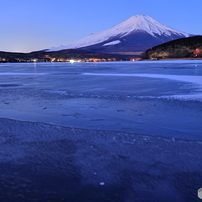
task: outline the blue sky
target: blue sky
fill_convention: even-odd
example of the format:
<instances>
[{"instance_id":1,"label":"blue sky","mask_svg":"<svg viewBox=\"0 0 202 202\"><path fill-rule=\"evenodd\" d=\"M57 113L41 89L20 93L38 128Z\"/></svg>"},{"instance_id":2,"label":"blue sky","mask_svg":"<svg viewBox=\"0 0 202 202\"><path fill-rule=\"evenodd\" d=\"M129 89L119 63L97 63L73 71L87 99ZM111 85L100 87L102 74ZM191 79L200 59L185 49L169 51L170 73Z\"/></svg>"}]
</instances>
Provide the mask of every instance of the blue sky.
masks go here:
<instances>
[{"instance_id":1,"label":"blue sky","mask_svg":"<svg viewBox=\"0 0 202 202\"><path fill-rule=\"evenodd\" d=\"M31 52L31 51L40 50L56 46L67 45L89 35L94 32L98 32L103 31L130 18L131 16L141 14L147 15L164 24L171 27L188 33L202 35L202 14L201 10L202 2L201 0L190 1L174 0L119 0L39 0L31 0L27 1L23 0L1 0L0 4L1 8L0 17L1 32L0 43L0 51Z\"/></svg>"}]
</instances>

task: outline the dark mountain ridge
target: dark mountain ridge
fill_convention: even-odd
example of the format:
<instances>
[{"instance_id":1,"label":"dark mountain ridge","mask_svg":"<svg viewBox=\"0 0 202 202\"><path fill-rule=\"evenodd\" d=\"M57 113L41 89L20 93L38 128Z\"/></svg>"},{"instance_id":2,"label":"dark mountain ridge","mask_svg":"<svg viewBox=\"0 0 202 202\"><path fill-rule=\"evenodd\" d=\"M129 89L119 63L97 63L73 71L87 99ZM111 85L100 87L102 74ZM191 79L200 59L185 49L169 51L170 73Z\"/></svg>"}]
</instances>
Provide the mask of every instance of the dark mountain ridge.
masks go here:
<instances>
[{"instance_id":1,"label":"dark mountain ridge","mask_svg":"<svg viewBox=\"0 0 202 202\"><path fill-rule=\"evenodd\" d=\"M145 51L141 54L141 58L144 59L156 59L175 58L201 58L202 56L202 37L201 35L197 35L199 36L196 36L184 38L173 40L159 45L149 49Z\"/></svg>"}]
</instances>

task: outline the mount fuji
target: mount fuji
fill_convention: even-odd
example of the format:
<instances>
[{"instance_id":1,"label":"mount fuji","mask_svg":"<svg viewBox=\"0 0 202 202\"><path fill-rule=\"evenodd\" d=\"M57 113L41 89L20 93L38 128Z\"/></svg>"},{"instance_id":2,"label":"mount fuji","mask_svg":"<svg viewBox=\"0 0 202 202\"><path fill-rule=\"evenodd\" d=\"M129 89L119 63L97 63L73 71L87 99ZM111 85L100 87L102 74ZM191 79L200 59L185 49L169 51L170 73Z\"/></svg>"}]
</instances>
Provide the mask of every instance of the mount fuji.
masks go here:
<instances>
[{"instance_id":1,"label":"mount fuji","mask_svg":"<svg viewBox=\"0 0 202 202\"><path fill-rule=\"evenodd\" d=\"M135 55L133 54L139 55L143 51L152 47L175 39L193 36L192 34L185 33L172 28L162 24L155 20L149 16L145 15L136 15L123 22L107 30L98 33L94 33L84 38L66 46L62 46L51 48L45 51L57 51L65 49L78 49L104 53Z\"/></svg>"}]
</instances>

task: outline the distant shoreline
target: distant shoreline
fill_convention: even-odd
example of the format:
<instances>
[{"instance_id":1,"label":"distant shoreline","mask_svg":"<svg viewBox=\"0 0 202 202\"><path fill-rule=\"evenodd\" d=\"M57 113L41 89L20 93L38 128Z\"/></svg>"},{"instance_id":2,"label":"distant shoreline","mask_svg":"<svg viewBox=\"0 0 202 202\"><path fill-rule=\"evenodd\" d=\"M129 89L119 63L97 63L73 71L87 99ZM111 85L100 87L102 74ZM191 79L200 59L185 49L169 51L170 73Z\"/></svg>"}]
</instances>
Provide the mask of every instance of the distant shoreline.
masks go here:
<instances>
[{"instance_id":1,"label":"distant shoreline","mask_svg":"<svg viewBox=\"0 0 202 202\"><path fill-rule=\"evenodd\" d=\"M138 60L121 60L107 61L109 60L101 61L79 61L82 62L128 62L126 61L130 62L129 61L133 62L140 61L138 62L145 61L164 61L168 60L170 61L174 60L172 61L183 60L202 60L202 58L169 58L153 59L143 59L139 58ZM52 61L40 61L40 60L38 61L18 61L20 62L14 61L0 61L0 65L2 63L39 63L43 62L44 63L48 63ZM70 62L68 61L53 61L52 62L56 63L54 62L58 63L65 62ZM77 61L75 60L75 62L79 62Z\"/></svg>"},{"instance_id":2,"label":"distant shoreline","mask_svg":"<svg viewBox=\"0 0 202 202\"><path fill-rule=\"evenodd\" d=\"M170 60L202 60L202 58L162 58L160 59L142 59L139 61L157 61Z\"/></svg>"}]
</instances>

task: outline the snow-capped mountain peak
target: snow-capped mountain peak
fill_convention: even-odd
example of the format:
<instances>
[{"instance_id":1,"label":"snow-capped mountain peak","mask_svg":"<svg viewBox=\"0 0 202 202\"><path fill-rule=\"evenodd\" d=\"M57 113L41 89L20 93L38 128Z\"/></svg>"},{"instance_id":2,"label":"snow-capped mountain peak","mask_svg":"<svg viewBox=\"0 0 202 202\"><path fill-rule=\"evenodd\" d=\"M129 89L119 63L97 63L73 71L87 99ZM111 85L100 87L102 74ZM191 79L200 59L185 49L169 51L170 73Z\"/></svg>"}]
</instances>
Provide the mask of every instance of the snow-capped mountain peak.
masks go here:
<instances>
[{"instance_id":1,"label":"snow-capped mountain peak","mask_svg":"<svg viewBox=\"0 0 202 202\"><path fill-rule=\"evenodd\" d=\"M139 30L140 31L144 31L154 36L155 34L162 35L162 34L171 35L171 33L175 33L180 35L182 34L186 36L189 36L189 34L184 32L181 32L175 29L173 29L160 23L149 16L147 15L135 15L130 18L122 23L118 24L120 25L115 26L116 28L124 30L128 33Z\"/></svg>"},{"instance_id":2,"label":"snow-capped mountain peak","mask_svg":"<svg viewBox=\"0 0 202 202\"><path fill-rule=\"evenodd\" d=\"M123 22L107 30L101 32L95 33L92 34L84 38L66 46L62 46L54 48L49 49L48 51L56 51L64 49L73 49L87 47L103 43L102 46L108 46L116 45L121 43L121 39L130 35L136 36L134 35L138 33L146 34L152 37L158 38L158 41L161 41L160 37L163 37L165 42L170 40L190 36L190 34L176 30L160 23L149 16L147 15L135 15ZM167 37L169 39L164 39ZM156 41L157 44L153 44L158 45Z\"/></svg>"}]
</instances>

